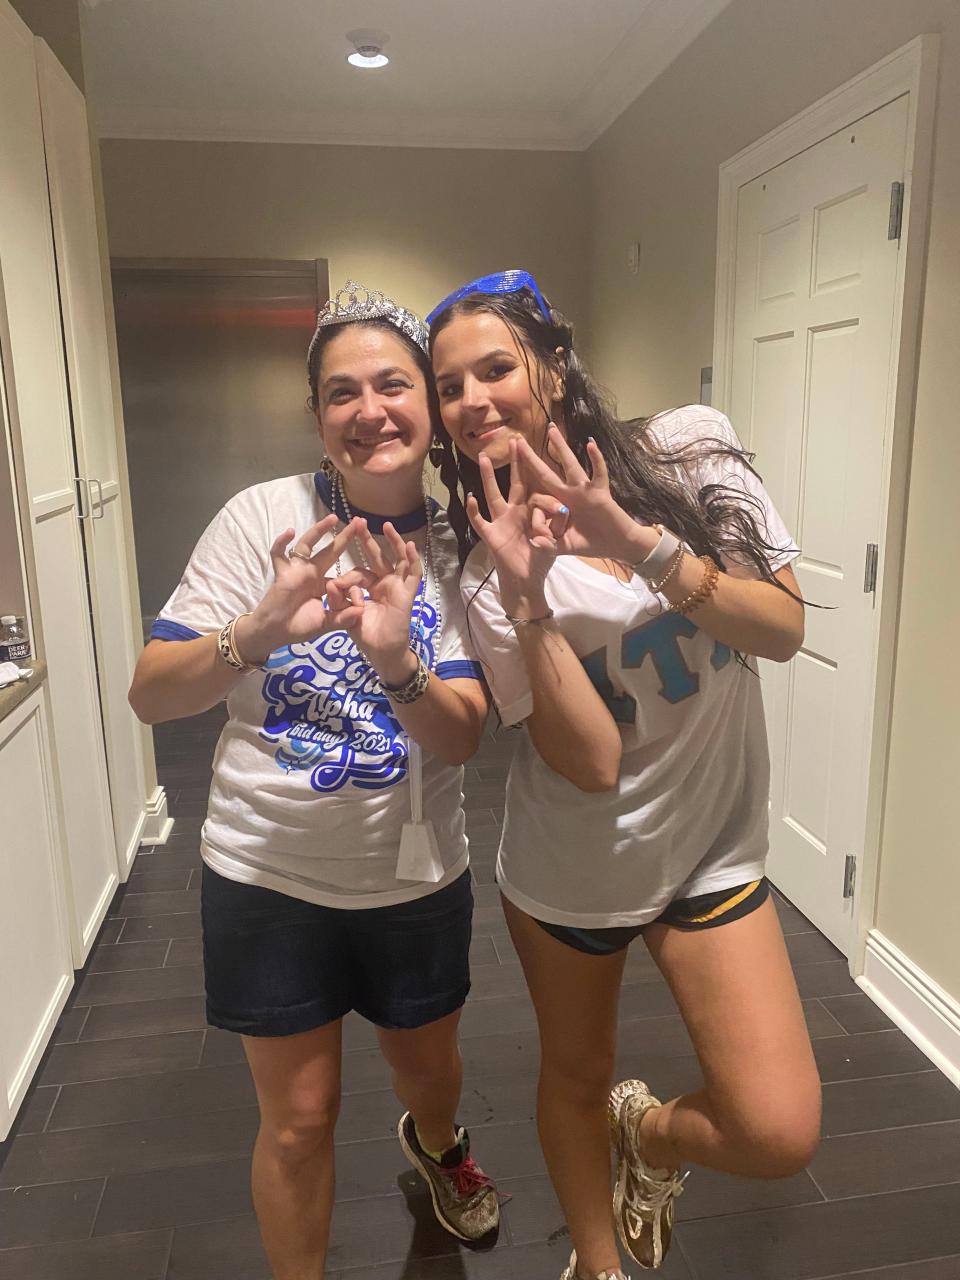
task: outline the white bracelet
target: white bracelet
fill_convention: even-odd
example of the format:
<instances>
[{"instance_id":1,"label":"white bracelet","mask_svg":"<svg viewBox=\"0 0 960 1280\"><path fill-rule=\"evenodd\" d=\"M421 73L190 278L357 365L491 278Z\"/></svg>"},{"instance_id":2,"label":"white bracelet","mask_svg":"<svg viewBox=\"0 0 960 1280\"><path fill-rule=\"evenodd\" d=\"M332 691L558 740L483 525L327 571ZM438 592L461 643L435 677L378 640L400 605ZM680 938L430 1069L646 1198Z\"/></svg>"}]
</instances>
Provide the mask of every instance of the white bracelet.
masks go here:
<instances>
[{"instance_id":1,"label":"white bracelet","mask_svg":"<svg viewBox=\"0 0 960 1280\"><path fill-rule=\"evenodd\" d=\"M660 526L652 526L660 530L660 539L644 560L632 566L640 576L652 581L658 580L664 575L681 546L681 542L674 534Z\"/></svg>"}]
</instances>

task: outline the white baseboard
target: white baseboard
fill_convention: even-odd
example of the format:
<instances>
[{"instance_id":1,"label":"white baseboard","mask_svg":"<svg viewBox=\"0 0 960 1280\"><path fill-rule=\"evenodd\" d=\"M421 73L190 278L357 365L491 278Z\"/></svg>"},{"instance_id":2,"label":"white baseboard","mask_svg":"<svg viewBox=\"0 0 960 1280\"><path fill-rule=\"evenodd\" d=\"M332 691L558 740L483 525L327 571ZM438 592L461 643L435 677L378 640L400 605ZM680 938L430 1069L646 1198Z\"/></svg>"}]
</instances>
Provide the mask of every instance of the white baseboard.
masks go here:
<instances>
[{"instance_id":1,"label":"white baseboard","mask_svg":"<svg viewBox=\"0 0 960 1280\"><path fill-rule=\"evenodd\" d=\"M152 794L147 800L144 807L144 821L140 836L140 843L153 845L164 844L169 836L175 821L167 814L167 800L165 790L162 786L157 786Z\"/></svg>"},{"instance_id":2,"label":"white baseboard","mask_svg":"<svg viewBox=\"0 0 960 1280\"><path fill-rule=\"evenodd\" d=\"M143 840L143 833L146 823L146 812L142 810L139 819L124 852L121 856L120 878L125 884L140 846Z\"/></svg>"},{"instance_id":3,"label":"white baseboard","mask_svg":"<svg viewBox=\"0 0 960 1280\"><path fill-rule=\"evenodd\" d=\"M46 1048L56 1028L57 1022L73 987L74 981L72 972L60 981L33 1037L30 1046L9 1086L8 1096L0 1101L0 1142L7 1137Z\"/></svg>"},{"instance_id":4,"label":"white baseboard","mask_svg":"<svg viewBox=\"0 0 960 1280\"><path fill-rule=\"evenodd\" d=\"M80 968L85 963L115 894L119 883L119 878L118 874L111 874L108 879L94 908L83 927L79 941L80 947L80 954L74 956L74 968Z\"/></svg>"},{"instance_id":5,"label":"white baseboard","mask_svg":"<svg viewBox=\"0 0 960 1280\"><path fill-rule=\"evenodd\" d=\"M863 974L855 981L928 1058L956 1085L960 1088L960 1003L936 983L879 931L873 929L868 933Z\"/></svg>"}]
</instances>

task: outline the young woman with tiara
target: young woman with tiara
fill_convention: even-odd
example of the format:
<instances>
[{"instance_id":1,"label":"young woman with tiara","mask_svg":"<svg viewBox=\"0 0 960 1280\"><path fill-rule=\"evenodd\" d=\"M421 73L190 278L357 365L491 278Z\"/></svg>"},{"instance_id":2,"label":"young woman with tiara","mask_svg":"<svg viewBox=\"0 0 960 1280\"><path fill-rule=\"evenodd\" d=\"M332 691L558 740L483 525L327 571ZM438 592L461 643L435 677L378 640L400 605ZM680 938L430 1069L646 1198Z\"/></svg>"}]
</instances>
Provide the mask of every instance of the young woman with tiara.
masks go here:
<instances>
[{"instance_id":1,"label":"young woman with tiara","mask_svg":"<svg viewBox=\"0 0 960 1280\"><path fill-rule=\"evenodd\" d=\"M349 282L321 312L308 357L308 377L326 457L317 472L270 481L239 493L216 515L197 545L178 587L158 617L136 672L129 700L142 721L155 723L201 712L226 699L228 718L216 751L208 811L201 838L203 943L208 1022L241 1035L259 1099L261 1122L253 1158L252 1195L275 1280L322 1280L334 1193L334 1129L340 1101L342 1018L352 1008L373 1023L405 1113L398 1126L402 1151L426 1180L438 1220L458 1238L474 1242L494 1232L500 1219L496 1190L470 1156L468 1133L455 1122L462 1076L456 1029L468 989L472 902L462 806L462 764L477 748L489 702L480 670L471 656L457 584L456 543L442 511L422 491L422 469L437 421L423 321L383 296Z\"/></svg>"},{"instance_id":2,"label":"young woman with tiara","mask_svg":"<svg viewBox=\"0 0 960 1280\"><path fill-rule=\"evenodd\" d=\"M508 272L471 282L442 302L430 316L432 358L446 434L442 467L460 547L468 625L504 725L524 725L509 778L498 874L505 911L536 1009L541 1041L538 1123L544 1155L576 1248L563 1279L611 1280L621 1275L613 1223L627 1252L642 1267L658 1267L670 1243L675 1201L690 1163L748 1176L784 1177L806 1166L819 1138L819 1084L799 999L765 875L769 768L756 656L786 662L803 640L803 608L790 564L798 552L725 416L701 405L670 411L646 421L620 421L607 406L574 349L572 328L525 272ZM694 1092L662 1103L637 1079L612 1085L618 996L628 944L640 935L672 989L700 1060L704 1084ZM615 1143L616 1175L611 1221L608 1123Z\"/></svg>"}]
</instances>

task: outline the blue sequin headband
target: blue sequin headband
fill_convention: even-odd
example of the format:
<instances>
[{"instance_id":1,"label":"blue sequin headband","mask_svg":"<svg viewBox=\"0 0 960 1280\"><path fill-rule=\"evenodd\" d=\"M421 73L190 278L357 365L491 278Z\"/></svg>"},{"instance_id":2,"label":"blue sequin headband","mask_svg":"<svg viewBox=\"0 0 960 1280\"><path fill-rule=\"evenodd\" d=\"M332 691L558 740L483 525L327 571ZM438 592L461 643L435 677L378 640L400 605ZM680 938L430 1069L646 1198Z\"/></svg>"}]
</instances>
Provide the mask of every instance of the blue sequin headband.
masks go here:
<instances>
[{"instance_id":1,"label":"blue sequin headband","mask_svg":"<svg viewBox=\"0 0 960 1280\"><path fill-rule=\"evenodd\" d=\"M479 294L501 295L514 293L526 288L532 292L545 319L552 324L550 309L542 295L534 277L526 271L512 269L480 277L460 287L449 295L430 312L426 319L428 325L432 324L440 314L459 301L468 296Z\"/></svg>"}]
</instances>

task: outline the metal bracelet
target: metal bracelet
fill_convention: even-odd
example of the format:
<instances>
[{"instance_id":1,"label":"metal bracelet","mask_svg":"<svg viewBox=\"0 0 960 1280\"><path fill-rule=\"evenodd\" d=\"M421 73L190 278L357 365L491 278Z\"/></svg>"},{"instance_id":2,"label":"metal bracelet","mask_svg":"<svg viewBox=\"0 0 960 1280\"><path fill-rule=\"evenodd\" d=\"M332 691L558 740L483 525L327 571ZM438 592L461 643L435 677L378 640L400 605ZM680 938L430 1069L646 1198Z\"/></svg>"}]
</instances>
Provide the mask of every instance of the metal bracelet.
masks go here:
<instances>
[{"instance_id":1,"label":"metal bracelet","mask_svg":"<svg viewBox=\"0 0 960 1280\"><path fill-rule=\"evenodd\" d=\"M506 619L514 628L525 625L539 625L550 620L554 617L554 610L549 608L546 613L537 617L529 618L520 618L505 614Z\"/></svg>"}]
</instances>

